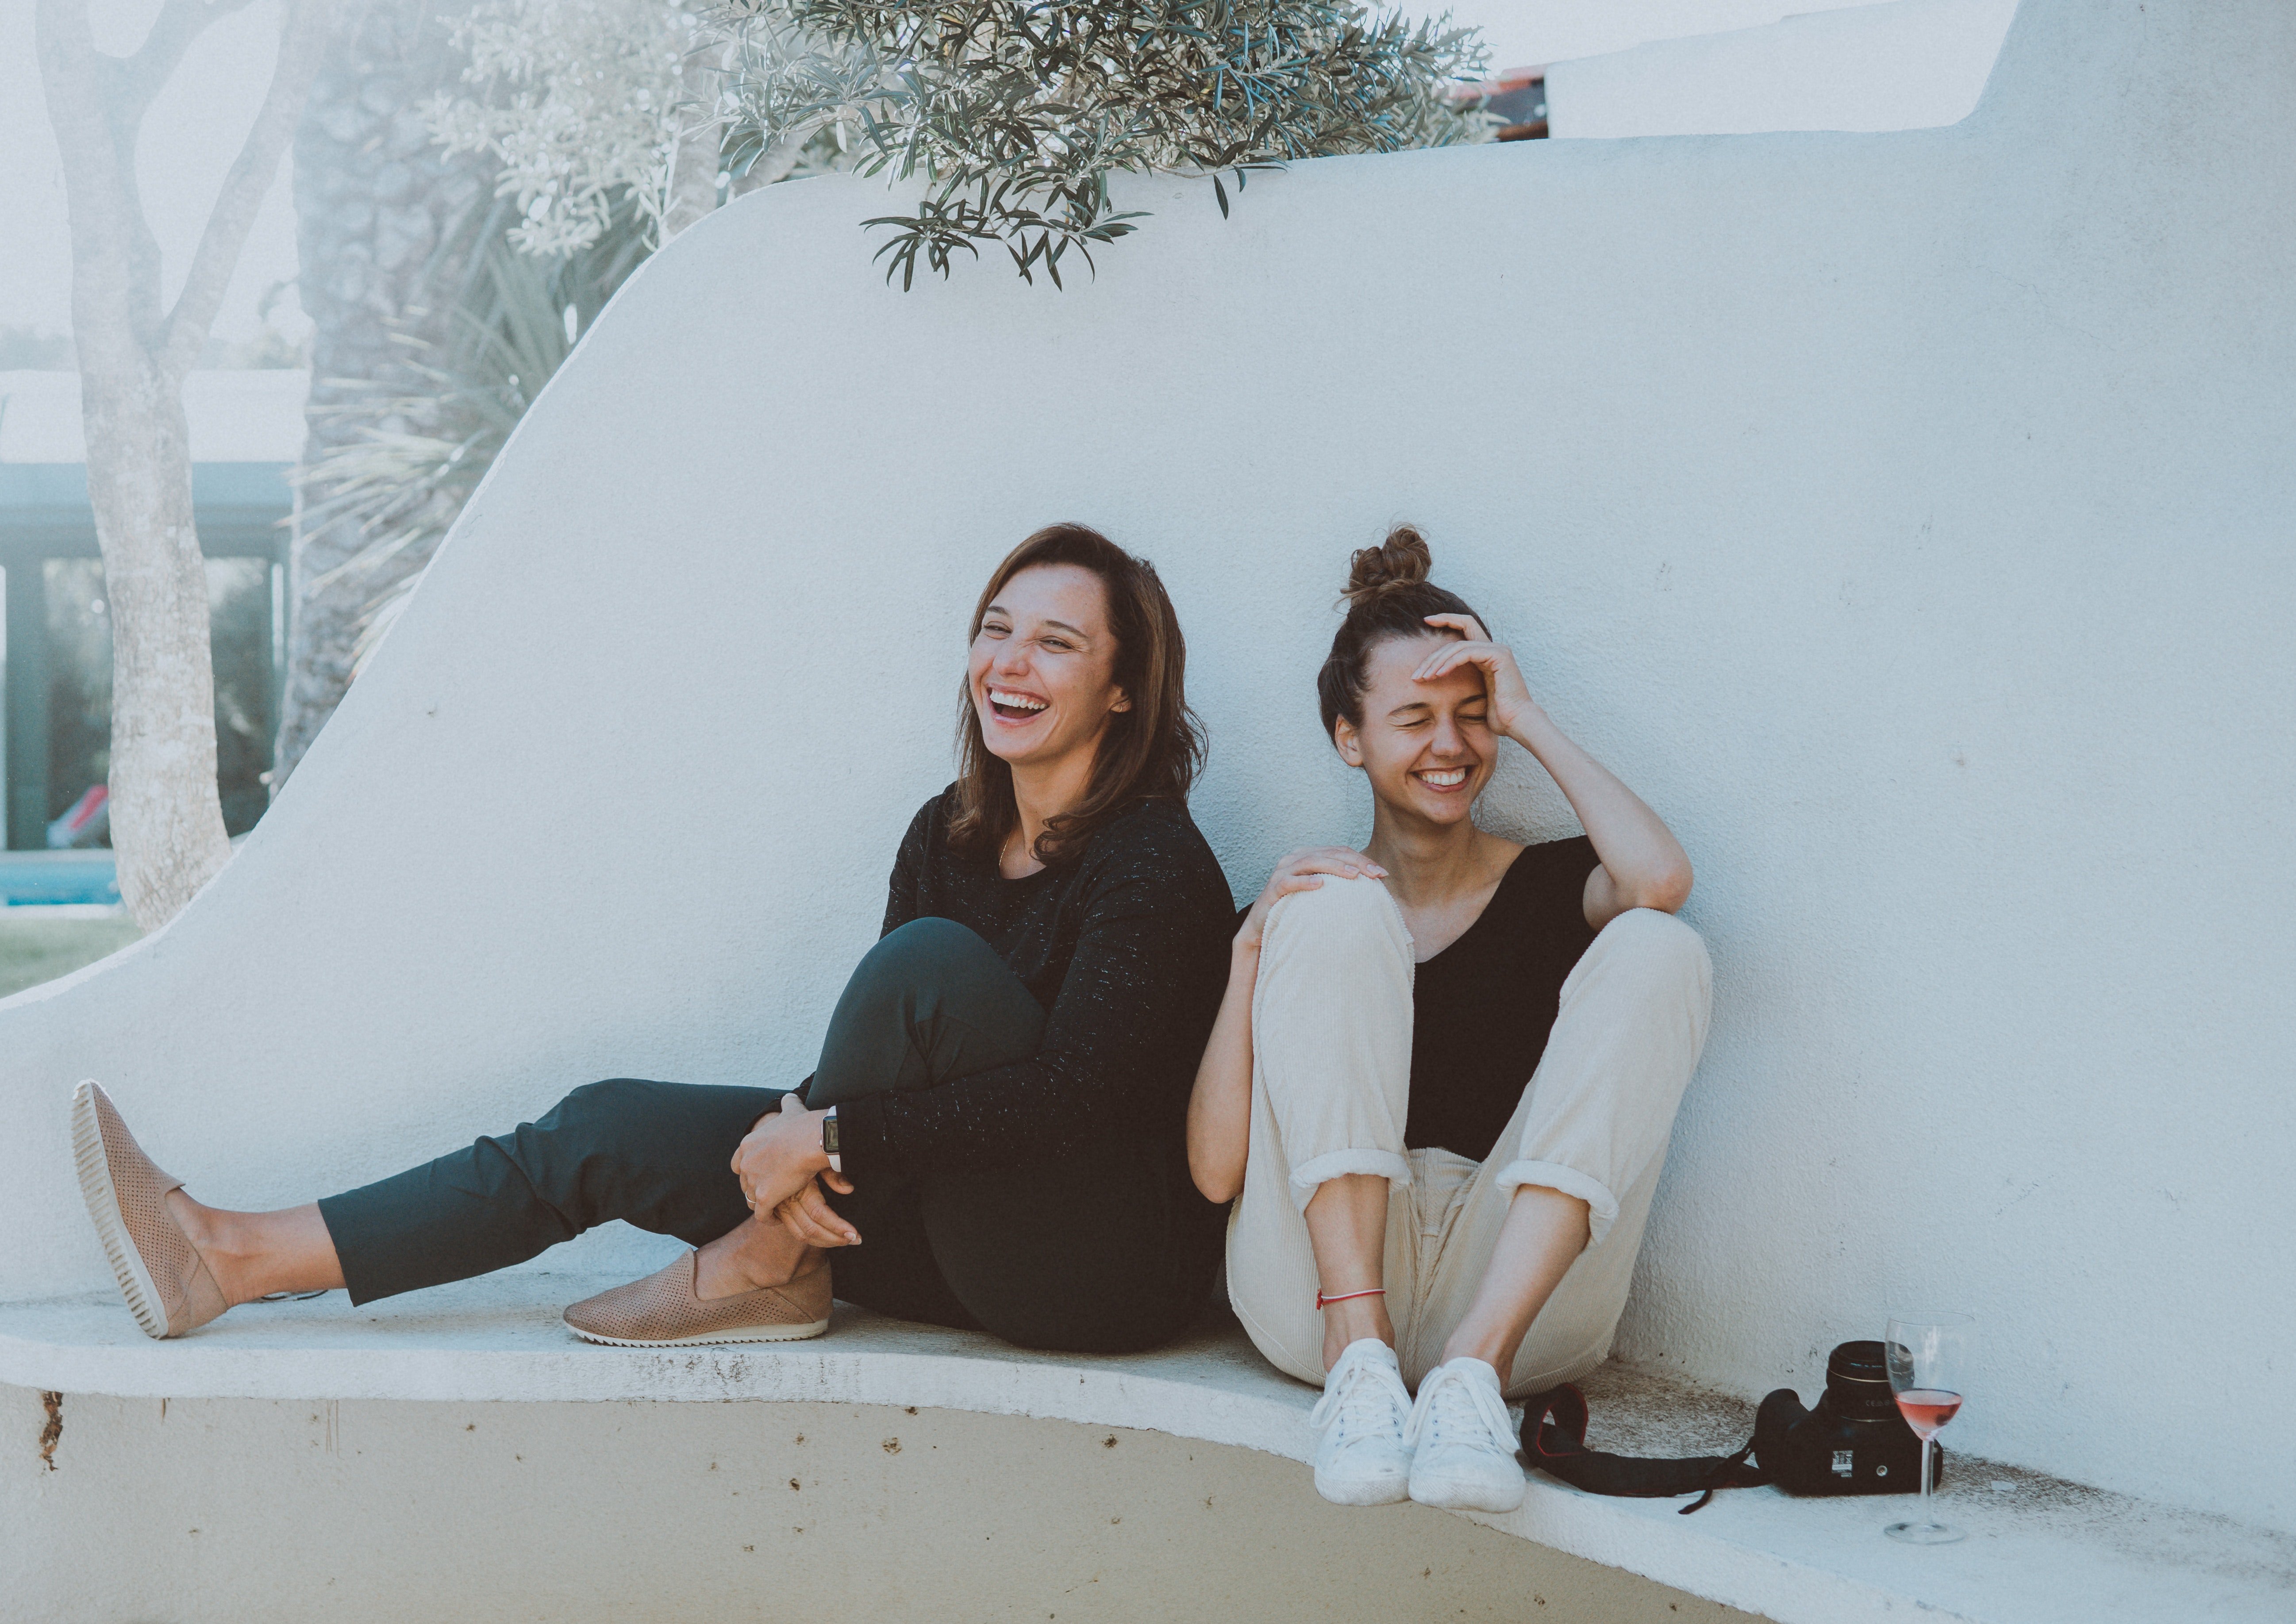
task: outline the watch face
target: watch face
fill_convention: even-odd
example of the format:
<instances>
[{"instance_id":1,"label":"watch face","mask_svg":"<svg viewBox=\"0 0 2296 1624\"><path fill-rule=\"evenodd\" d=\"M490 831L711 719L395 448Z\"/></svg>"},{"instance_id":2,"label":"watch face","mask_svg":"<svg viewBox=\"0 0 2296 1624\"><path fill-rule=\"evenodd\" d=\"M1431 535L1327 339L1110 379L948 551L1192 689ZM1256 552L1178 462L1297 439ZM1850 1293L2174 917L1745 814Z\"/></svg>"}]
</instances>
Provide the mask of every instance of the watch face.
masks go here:
<instances>
[{"instance_id":1,"label":"watch face","mask_svg":"<svg viewBox=\"0 0 2296 1624\"><path fill-rule=\"evenodd\" d=\"M838 1120L833 1114L824 1118L822 1125L822 1144L824 1153L832 1156L840 1154L839 1129Z\"/></svg>"}]
</instances>

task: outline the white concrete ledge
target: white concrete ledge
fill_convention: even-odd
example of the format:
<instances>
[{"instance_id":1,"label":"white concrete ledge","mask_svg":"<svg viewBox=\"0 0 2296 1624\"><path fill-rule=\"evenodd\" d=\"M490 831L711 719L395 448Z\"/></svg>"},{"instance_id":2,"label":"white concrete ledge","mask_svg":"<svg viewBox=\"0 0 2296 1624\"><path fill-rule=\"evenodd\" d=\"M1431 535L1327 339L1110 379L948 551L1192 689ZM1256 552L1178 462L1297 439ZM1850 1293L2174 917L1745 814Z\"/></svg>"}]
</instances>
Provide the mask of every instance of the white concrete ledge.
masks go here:
<instances>
[{"instance_id":1,"label":"white concrete ledge","mask_svg":"<svg viewBox=\"0 0 2296 1624\"><path fill-rule=\"evenodd\" d=\"M559 1308L611 1283L586 1276L514 1273L351 1309L341 1297L250 1308L176 1343L149 1341L111 1297L0 1305L0 1382L66 1392L148 1397L482 1401L810 1401L941 1408L1152 1431L1306 1460L1313 1391L1270 1370L1230 1323L1154 1354L1119 1357L1025 1353L983 1337L897 1323L840 1305L830 1336L802 1344L644 1352L580 1344L558 1325ZM2296 1538L1956 1457L1941 1511L1972 1535L1960 1546L1915 1549L1887 1541L1878 1530L1909 1503L1900 1499L1794 1500L1769 1489L1731 1491L1693 1518L1677 1515L1678 1502L1603 1499L1536 1476L1523 1508L1479 1522L1789 1624L1851 1624L1923 1615L1980 1624L2097 1624L2105 1620L2284 1621L2296 1615ZM1612 1366L1588 1382L1598 1448L1684 1455L1735 1448L1751 1425L1751 1404Z\"/></svg>"}]
</instances>

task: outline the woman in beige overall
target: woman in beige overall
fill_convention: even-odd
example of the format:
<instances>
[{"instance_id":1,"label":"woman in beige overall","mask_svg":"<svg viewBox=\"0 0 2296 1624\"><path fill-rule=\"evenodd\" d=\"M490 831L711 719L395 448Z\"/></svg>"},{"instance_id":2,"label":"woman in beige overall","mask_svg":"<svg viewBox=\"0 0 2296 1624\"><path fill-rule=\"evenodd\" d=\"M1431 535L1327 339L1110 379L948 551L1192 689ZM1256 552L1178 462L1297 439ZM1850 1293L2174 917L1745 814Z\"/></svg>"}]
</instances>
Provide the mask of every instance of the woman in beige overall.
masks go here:
<instances>
[{"instance_id":1,"label":"woman in beige overall","mask_svg":"<svg viewBox=\"0 0 2296 1624\"><path fill-rule=\"evenodd\" d=\"M1316 848L1288 856L1240 921L1226 993L1189 1103L1188 1150L1196 1185L1212 1201L1235 1201L1226 1247L1230 1299L1255 1344L1281 1370L1321 1386L1315 1483L1328 1500L1507 1511L1525 1494L1505 1402L1583 1374L1608 1353L1677 1110L1708 1029L1711 969L1699 936L1676 918L1693 884L1684 849L1646 804L1560 731L1465 602L1429 582L1427 545L1406 527L1354 557L1345 619L1317 681L1324 722L1335 748L1373 791L1373 831L1362 850ZM1496 766L1500 738L1513 738L1547 769L1579 817L1584 837L1524 847L1478 829L1470 811Z\"/></svg>"}]
</instances>

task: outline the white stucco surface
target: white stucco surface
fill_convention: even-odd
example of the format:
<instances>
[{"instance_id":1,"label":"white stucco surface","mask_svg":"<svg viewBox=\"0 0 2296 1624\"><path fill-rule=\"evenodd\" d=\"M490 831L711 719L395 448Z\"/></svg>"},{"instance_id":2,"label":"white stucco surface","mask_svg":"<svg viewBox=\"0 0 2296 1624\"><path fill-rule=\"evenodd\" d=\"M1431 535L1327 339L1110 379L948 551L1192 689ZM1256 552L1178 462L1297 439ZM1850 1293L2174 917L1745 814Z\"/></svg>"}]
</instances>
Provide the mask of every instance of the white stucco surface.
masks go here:
<instances>
[{"instance_id":1,"label":"white stucco surface","mask_svg":"<svg viewBox=\"0 0 2296 1624\"><path fill-rule=\"evenodd\" d=\"M20 1158L1 1192L0 1300L97 1291L107 1276L65 1172L65 1101L76 1078L103 1078L152 1152L212 1202L282 1204L366 1179L540 1111L572 1083L628 1072L725 1083L800 1076L842 975L872 936L893 841L942 781L964 615L989 562L1040 521L1082 517L1157 560L1191 634L1193 692L1215 742L1196 813L1243 893L1289 845L1363 833L1361 793L1317 738L1311 687L1347 550L1407 515L1432 535L1440 574L1490 615L1552 712L1671 820L1699 866L1690 916L1717 960L1717 1025L1683 1113L1618 1352L1743 1395L1817 1382L1826 1349L1912 1301L1976 1312L1981 1357L1951 1444L2096 1485L2296 1529L2287 1350L2296 1338L2290 844L2296 381L2296 10L2277 0L2026 0L1975 115L1928 132L1540 143L1303 165L1264 179L1225 223L1200 185L1144 182L1125 201L1157 217L1062 293L1021 286L992 264L905 296L877 284L858 218L886 209L878 188L843 179L769 188L700 226L636 277L536 406L388 646L230 868L168 929L102 966L0 1005L0 1137ZM1518 761L1484 809L1503 828L1559 834L1569 816ZM1458 386L1458 356L1537 383L1535 410ZM552 1267L623 1267L653 1245L601 1234Z\"/></svg>"},{"instance_id":2,"label":"white stucco surface","mask_svg":"<svg viewBox=\"0 0 2296 1624\"><path fill-rule=\"evenodd\" d=\"M1160 1431L893 1403L728 1397L707 1404L134 1398L68 1393L49 1471L28 1447L0 1451L0 1594L8 1624L777 1624L818 1618L910 1624L1056 1619L1058 1624L1154 1624L1203 1616L1273 1624L1750 1624L1750 1614L1447 1513L1407 1505L1366 1512L1323 1503L1293 1460ZM0 1384L0 1438L30 1440L50 1420L40 1391Z\"/></svg>"},{"instance_id":3,"label":"white stucco surface","mask_svg":"<svg viewBox=\"0 0 2296 1624\"><path fill-rule=\"evenodd\" d=\"M1874 4L1878 0L1479 0L1476 4L1452 8L1458 17L1480 28L1492 53L1494 68L1551 64L1572 59L1627 50L1649 42L1753 28L1776 22L1790 15Z\"/></svg>"},{"instance_id":4,"label":"white stucco surface","mask_svg":"<svg viewBox=\"0 0 2296 1624\"><path fill-rule=\"evenodd\" d=\"M1877 132L1940 127L1958 122L1975 109L2019 0L1890 0L1878 4L1791 15L1775 22L1698 37L1665 39L1597 56L1553 63L1546 77L1551 134L1557 139L1817 130Z\"/></svg>"},{"instance_id":5,"label":"white stucco surface","mask_svg":"<svg viewBox=\"0 0 2296 1624\"><path fill-rule=\"evenodd\" d=\"M0 1384L147 1398L618 1405L634 1401L878 1406L1117 1427L1308 1462L1314 1390L1272 1370L1225 1314L1171 1347L1127 1358L1026 1352L982 1336L903 1324L840 1306L828 1336L799 1344L652 1350L602 1349L578 1341L559 1324L560 1308L613 1283L613 1277L533 1274L459 1284L350 1310L338 1298L242 1310L177 1344L153 1344L118 1309L113 1295L0 1307ZM2151 1624L2166 1618L2281 1624L2296 1603L2296 1538L2083 1489L1954 1454L1937 1505L1969 1538L1947 1552L1900 1545L1878 1532L1911 1505L1903 1497L1796 1499L1769 1488L1731 1490L1689 1519L1681 1501L1596 1497L1537 1474L1522 1507L1472 1521L1783 1624L1884 1624L1914 1607L1942 1624ZM1596 1448L1687 1456L1735 1450L1751 1431L1752 1407L1665 1380L1606 1368L1587 1378ZM1209 1456L1198 1486L1281 1526L1283 1504L1238 1500L1227 1488L1234 1464ZM650 1506L662 1492L653 1451L641 1451L616 1472L620 1491ZM1355 1563L1371 1566L1396 1530L1394 1511L1366 1512ZM1168 1583L1135 1593L1144 1617L1171 1617L1190 1611ZM1506 1584L1475 1586L1478 1602L1504 1598ZM832 1467L865 1476L866 1456ZM1517 1586L1535 1566L1513 1562Z\"/></svg>"}]
</instances>

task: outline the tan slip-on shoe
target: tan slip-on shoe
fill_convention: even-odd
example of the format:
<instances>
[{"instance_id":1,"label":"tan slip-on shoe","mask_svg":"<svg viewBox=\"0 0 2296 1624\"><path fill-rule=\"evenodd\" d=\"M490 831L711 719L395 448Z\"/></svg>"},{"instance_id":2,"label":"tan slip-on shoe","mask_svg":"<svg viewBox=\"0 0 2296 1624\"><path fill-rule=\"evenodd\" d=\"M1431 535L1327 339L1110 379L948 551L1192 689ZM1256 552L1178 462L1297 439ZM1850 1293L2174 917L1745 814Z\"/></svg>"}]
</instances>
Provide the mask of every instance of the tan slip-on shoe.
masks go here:
<instances>
[{"instance_id":1,"label":"tan slip-on shoe","mask_svg":"<svg viewBox=\"0 0 2296 1624\"><path fill-rule=\"evenodd\" d=\"M88 1079L77 1085L71 1108L72 1146L78 1185L120 1289L140 1328L155 1339L181 1336L222 1314L229 1306L191 1241L169 1212L164 1197L183 1184L159 1168L141 1151L102 1086Z\"/></svg>"},{"instance_id":2,"label":"tan slip-on shoe","mask_svg":"<svg viewBox=\"0 0 2296 1624\"><path fill-rule=\"evenodd\" d=\"M786 1284L705 1300L697 1296L698 1253L691 1251L657 1273L578 1302L564 1310L563 1322L576 1334L591 1342L624 1347L662 1347L804 1340L821 1335L828 1328L832 1300L831 1271L825 1265Z\"/></svg>"}]
</instances>

